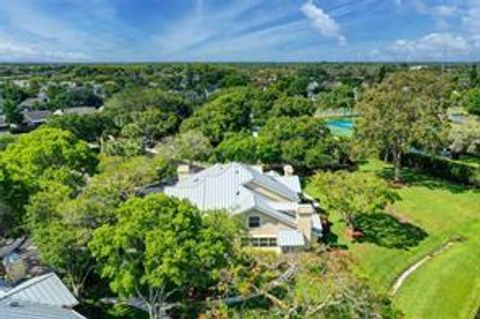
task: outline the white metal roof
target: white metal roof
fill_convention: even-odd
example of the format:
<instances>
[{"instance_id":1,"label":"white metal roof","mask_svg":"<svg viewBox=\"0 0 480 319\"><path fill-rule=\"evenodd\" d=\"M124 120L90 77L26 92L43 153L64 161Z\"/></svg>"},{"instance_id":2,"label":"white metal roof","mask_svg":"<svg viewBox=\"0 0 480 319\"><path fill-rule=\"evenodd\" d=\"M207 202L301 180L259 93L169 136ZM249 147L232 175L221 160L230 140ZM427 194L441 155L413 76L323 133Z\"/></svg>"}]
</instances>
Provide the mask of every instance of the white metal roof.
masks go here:
<instances>
[{"instance_id":1,"label":"white metal roof","mask_svg":"<svg viewBox=\"0 0 480 319\"><path fill-rule=\"evenodd\" d=\"M11 300L30 302L38 304L49 305L59 307L73 307L79 303L76 299L54 272L40 276L38 276L26 281L11 289L2 295L0 295L0 301Z\"/></svg>"},{"instance_id":2,"label":"white metal roof","mask_svg":"<svg viewBox=\"0 0 480 319\"><path fill-rule=\"evenodd\" d=\"M275 179L297 193L301 193L301 185L299 176L295 175L291 176L278 176L274 177Z\"/></svg>"},{"instance_id":3,"label":"white metal roof","mask_svg":"<svg viewBox=\"0 0 480 319\"><path fill-rule=\"evenodd\" d=\"M219 209L226 209L236 213L243 212L256 207L259 201L266 205L267 199L258 199L255 197L260 195L251 189L246 187L246 185L250 186L252 183L267 189L272 192L293 202L298 202L299 198L297 193L278 181L272 177L261 173L254 168L247 165L236 163L228 164L217 164L190 176L184 180L179 182L173 187L166 187L164 192L168 195L190 200L194 204L202 210Z\"/></svg>"},{"instance_id":4,"label":"white metal roof","mask_svg":"<svg viewBox=\"0 0 480 319\"><path fill-rule=\"evenodd\" d=\"M302 233L296 230L286 229L287 228L282 228L278 231L277 238L277 242L278 246L283 247L293 247L302 246L302 248L305 244L305 240L304 237Z\"/></svg>"},{"instance_id":5,"label":"white metal roof","mask_svg":"<svg viewBox=\"0 0 480 319\"><path fill-rule=\"evenodd\" d=\"M11 299L4 300L0 300L0 319L86 319L86 318L73 310L55 306L39 304L26 301Z\"/></svg>"}]
</instances>

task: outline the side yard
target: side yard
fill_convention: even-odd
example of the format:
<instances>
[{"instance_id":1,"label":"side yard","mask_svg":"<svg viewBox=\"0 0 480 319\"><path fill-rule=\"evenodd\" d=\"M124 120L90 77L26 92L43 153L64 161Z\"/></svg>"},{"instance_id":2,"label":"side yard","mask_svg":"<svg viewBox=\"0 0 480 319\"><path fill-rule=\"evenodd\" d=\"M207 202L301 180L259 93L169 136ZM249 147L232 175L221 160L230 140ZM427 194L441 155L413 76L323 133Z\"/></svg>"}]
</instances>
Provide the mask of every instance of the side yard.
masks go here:
<instances>
[{"instance_id":1,"label":"side yard","mask_svg":"<svg viewBox=\"0 0 480 319\"><path fill-rule=\"evenodd\" d=\"M362 226L365 234L362 241L353 243L345 237L345 226L338 216L330 216L333 226L330 241L349 252L356 260L358 272L364 276L382 291L388 292L396 278L407 268L451 239L463 239L463 241L454 243L452 247L434 257L421 266L407 279L394 298L396 306L405 313L407 318L472 318L480 305L480 278L477 273L480 263L480 213L480 193L405 170L407 185L397 190L402 199L388 209L389 215L370 215L358 221ZM383 175L387 175L392 171L389 167L378 161L372 161L362 166L361 170ZM315 190L307 185L307 193L314 195Z\"/></svg>"}]
</instances>

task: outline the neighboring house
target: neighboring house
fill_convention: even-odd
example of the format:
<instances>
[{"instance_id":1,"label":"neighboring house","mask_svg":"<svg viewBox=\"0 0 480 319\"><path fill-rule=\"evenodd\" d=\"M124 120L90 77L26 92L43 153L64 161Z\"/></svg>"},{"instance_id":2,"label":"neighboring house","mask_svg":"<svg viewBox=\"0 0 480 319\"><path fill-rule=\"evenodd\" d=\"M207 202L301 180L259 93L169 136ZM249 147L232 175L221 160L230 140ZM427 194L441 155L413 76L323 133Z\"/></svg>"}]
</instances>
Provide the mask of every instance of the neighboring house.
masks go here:
<instances>
[{"instance_id":1,"label":"neighboring house","mask_svg":"<svg viewBox=\"0 0 480 319\"><path fill-rule=\"evenodd\" d=\"M52 112L44 110L38 110L34 111L23 111L22 113L24 118L23 123L24 124L28 126L37 126L41 124L46 123L48 119L52 114Z\"/></svg>"},{"instance_id":2,"label":"neighboring house","mask_svg":"<svg viewBox=\"0 0 480 319\"><path fill-rule=\"evenodd\" d=\"M80 106L82 107L77 107L67 108L63 110L60 109L55 111L54 114L57 115L66 115L70 114L79 115L79 116L92 114L98 111L97 110L95 107L84 106Z\"/></svg>"},{"instance_id":3,"label":"neighboring house","mask_svg":"<svg viewBox=\"0 0 480 319\"><path fill-rule=\"evenodd\" d=\"M45 104L48 102L48 97L43 95L42 95L38 97L36 97L28 98L21 102L18 106L19 109L24 110L30 110L36 108Z\"/></svg>"},{"instance_id":4,"label":"neighboring house","mask_svg":"<svg viewBox=\"0 0 480 319\"><path fill-rule=\"evenodd\" d=\"M179 180L174 187L165 187L164 191L167 195L189 200L202 210L224 209L234 214L241 216L248 231L250 245L258 247L269 247L279 251L286 252L308 248L310 244L321 236L322 226L319 217L311 203L303 203L301 197L301 189L299 177L293 174L293 169L289 164L284 168L286 174L282 176L275 172L264 173L262 168L236 163L218 164L191 175L187 165L181 165L178 170Z\"/></svg>"},{"instance_id":5,"label":"neighboring house","mask_svg":"<svg viewBox=\"0 0 480 319\"><path fill-rule=\"evenodd\" d=\"M17 86L23 88L27 88L31 86L30 81L26 80L13 80L12 83Z\"/></svg>"},{"instance_id":6,"label":"neighboring house","mask_svg":"<svg viewBox=\"0 0 480 319\"><path fill-rule=\"evenodd\" d=\"M0 286L0 319L87 319L72 309L79 303L76 299L55 273L49 273L28 280L14 287L10 288L4 286Z\"/></svg>"}]
</instances>

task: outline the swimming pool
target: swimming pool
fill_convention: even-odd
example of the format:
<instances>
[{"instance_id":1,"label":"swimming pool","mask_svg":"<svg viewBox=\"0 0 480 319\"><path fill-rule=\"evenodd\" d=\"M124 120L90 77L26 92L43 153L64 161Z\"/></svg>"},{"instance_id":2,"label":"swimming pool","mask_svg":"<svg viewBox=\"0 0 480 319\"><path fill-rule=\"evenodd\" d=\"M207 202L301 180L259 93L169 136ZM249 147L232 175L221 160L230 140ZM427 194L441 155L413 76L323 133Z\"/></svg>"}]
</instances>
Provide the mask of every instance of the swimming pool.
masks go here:
<instances>
[{"instance_id":1,"label":"swimming pool","mask_svg":"<svg viewBox=\"0 0 480 319\"><path fill-rule=\"evenodd\" d=\"M349 118L338 118L334 119L331 119L326 121L326 123L327 127L331 130L333 134L340 135L345 135L349 136L353 134L354 123L353 119Z\"/></svg>"}]
</instances>

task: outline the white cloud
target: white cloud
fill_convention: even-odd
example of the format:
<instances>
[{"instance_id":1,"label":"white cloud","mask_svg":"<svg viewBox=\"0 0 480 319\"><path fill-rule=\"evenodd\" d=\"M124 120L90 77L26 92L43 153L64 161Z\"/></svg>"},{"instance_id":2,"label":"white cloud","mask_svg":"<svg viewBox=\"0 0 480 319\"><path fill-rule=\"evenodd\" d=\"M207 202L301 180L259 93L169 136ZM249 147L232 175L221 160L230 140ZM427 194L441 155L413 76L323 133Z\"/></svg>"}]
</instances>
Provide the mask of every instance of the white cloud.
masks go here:
<instances>
[{"instance_id":1,"label":"white cloud","mask_svg":"<svg viewBox=\"0 0 480 319\"><path fill-rule=\"evenodd\" d=\"M337 39L341 45L346 45L346 37L342 34L341 29L337 22L333 18L323 11L323 9L315 5L312 0L311 0L302 5L301 10L310 20L313 26L319 30L321 34L327 37L333 37Z\"/></svg>"},{"instance_id":2,"label":"white cloud","mask_svg":"<svg viewBox=\"0 0 480 319\"><path fill-rule=\"evenodd\" d=\"M37 46L25 44L12 39L4 34L0 34L0 60L15 60L28 61L32 60L41 61L84 61L89 59L89 56L80 52L76 52L57 50L46 50Z\"/></svg>"},{"instance_id":3,"label":"white cloud","mask_svg":"<svg viewBox=\"0 0 480 319\"><path fill-rule=\"evenodd\" d=\"M450 33L431 33L419 39L412 40L400 39L394 42L391 49L394 53L410 60L424 60L447 59L461 56L466 57L471 51L471 44L462 36Z\"/></svg>"},{"instance_id":4,"label":"white cloud","mask_svg":"<svg viewBox=\"0 0 480 319\"><path fill-rule=\"evenodd\" d=\"M427 15L431 15L435 17L448 17L453 15L460 11L459 10L457 6L444 4L440 5L430 5L426 4L423 0L415 0L413 3L414 7L417 12L418 13Z\"/></svg>"},{"instance_id":5,"label":"white cloud","mask_svg":"<svg viewBox=\"0 0 480 319\"><path fill-rule=\"evenodd\" d=\"M468 32L474 35L478 34L480 30L480 2L477 0L470 0L468 3L468 7L466 12L462 17L462 22L467 31Z\"/></svg>"},{"instance_id":6,"label":"white cloud","mask_svg":"<svg viewBox=\"0 0 480 319\"><path fill-rule=\"evenodd\" d=\"M455 14L457 12L458 8L455 6L442 5L438 5L438 6L433 7L434 12L436 15L443 16L451 16Z\"/></svg>"}]
</instances>

